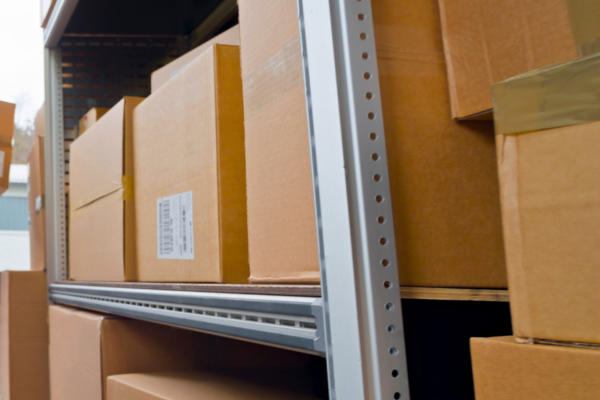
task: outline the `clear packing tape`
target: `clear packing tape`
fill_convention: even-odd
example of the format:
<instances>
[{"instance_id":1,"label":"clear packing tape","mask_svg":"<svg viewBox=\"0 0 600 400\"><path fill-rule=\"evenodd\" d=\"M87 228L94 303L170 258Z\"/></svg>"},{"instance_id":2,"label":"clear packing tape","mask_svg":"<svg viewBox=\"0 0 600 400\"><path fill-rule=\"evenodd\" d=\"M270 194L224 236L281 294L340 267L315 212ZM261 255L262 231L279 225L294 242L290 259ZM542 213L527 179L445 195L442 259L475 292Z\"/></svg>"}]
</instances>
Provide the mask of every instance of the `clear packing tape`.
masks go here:
<instances>
[{"instance_id":1,"label":"clear packing tape","mask_svg":"<svg viewBox=\"0 0 600 400\"><path fill-rule=\"evenodd\" d=\"M121 181L122 182L110 182L103 186L98 188L91 194L76 200L70 200L73 202L71 212L78 211L92 204L117 192L122 192L122 196L119 197L119 201L130 201L134 199L134 180L132 175L123 175Z\"/></svg>"},{"instance_id":2,"label":"clear packing tape","mask_svg":"<svg viewBox=\"0 0 600 400\"><path fill-rule=\"evenodd\" d=\"M553 65L532 71L493 85L492 89L494 101L494 118L497 135L513 134L587 123L600 121L600 53L592 56L561 64Z\"/></svg>"}]
</instances>

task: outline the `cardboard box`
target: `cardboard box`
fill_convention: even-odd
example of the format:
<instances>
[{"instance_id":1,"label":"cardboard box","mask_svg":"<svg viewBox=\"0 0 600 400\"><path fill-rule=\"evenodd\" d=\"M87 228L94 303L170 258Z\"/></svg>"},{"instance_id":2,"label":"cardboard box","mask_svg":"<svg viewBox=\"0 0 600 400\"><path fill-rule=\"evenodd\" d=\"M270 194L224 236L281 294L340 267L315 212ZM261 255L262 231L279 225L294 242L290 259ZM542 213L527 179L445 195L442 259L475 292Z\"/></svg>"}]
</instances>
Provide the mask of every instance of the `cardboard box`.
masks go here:
<instances>
[{"instance_id":1,"label":"cardboard box","mask_svg":"<svg viewBox=\"0 0 600 400\"><path fill-rule=\"evenodd\" d=\"M0 304L0 396L5 400L49 399L49 391L47 302L46 273L37 271L5 271L1 273Z\"/></svg>"},{"instance_id":2,"label":"cardboard box","mask_svg":"<svg viewBox=\"0 0 600 400\"><path fill-rule=\"evenodd\" d=\"M560 400L564 399L579 400L595 400L600 398L600 382L598 375L600 368L600 352L596 349L583 349L559 346L517 344L513 337L485 338L471 338L471 350L476 396L477 400Z\"/></svg>"},{"instance_id":3,"label":"cardboard box","mask_svg":"<svg viewBox=\"0 0 600 400\"><path fill-rule=\"evenodd\" d=\"M597 22L600 18L600 3L593 1L557 0L524 3L515 1L440 0L445 52L449 68L448 73L453 117L460 118L492 110L491 85L542 66L571 60L600 51L600 29Z\"/></svg>"},{"instance_id":4,"label":"cardboard box","mask_svg":"<svg viewBox=\"0 0 600 400\"><path fill-rule=\"evenodd\" d=\"M30 261L31 269L41 271L45 270L46 264L46 219L45 201L44 140L44 136L39 136L35 135L34 142L29 158L29 181L28 206L30 222L29 227L30 249Z\"/></svg>"},{"instance_id":5,"label":"cardboard box","mask_svg":"<svg viewBox=\"0 0 600 400\"><path fill-rule=\"evenodd\" d=\"M45 126L44 122L45 116L45 104L43 104L41 108L38 111L35 118L34 119L34 132L36 136L40 136L41 137L45 136Z\"/></svg>"},{"instance_id":6,"label":"cardboard box","mask_svg":"<svg viewBox=\"0 0 600 400\"><path fill-rule=\"evenodd\" d=\"M600 252L597 243L599 238L600 206L597 201L600 191L597 176L600 172L600 161L597 156L597 150L600 145L600 99L596 83L600 78L600 54L572 62L546 68L516 77L494 86L495 109L504 232L514 334L519 337L564 341L600 343L600 323L595 316L600 305L600 297L594 285L600 278L598 263Z\"/></svg>"},{"instance_id":7,"label":"cardboard box","mask_svg":"<svg viewBox=\"0 0 600 400\"><path fill-rule=\"evenodd\" d=\"M86 131L100 119L104 115L111 109L107 108L93 107L79 120L79 135L82 135Z\"/></svg>"},{"instance_id":8,"label":"cardboard box","mask_svg":"<svg viewBox=\"0 0 600 400\"><path fill-rule=\"evenodd\" d=\"M134 221L133 184L133 110L144 99L135 97L126 97L116 105L84 135L75 140L70 147L70 185L69 196L70 200L69 251L69 278L73 280L108 281L131 281L136 279L135 233Z\"/></svg>"},{"instance_id":9,"label":"cardboard box","mask_svg":"<svg viewBox=\"0 0 600 400\"><path fill-rule=\"evenodd\" d=\"M9 188L9 179L10 167L12 159L12 142L14 131L14 122L15 104L0 101L0 196Z\"/></svg>"},{"instance_id":10,"label":"cardboard box","mask_svg":"<svg viewBox=\"0 0 600 400\"><path fill-rule=\"evenodd\" d=\"M232 45L240 45L240 33L239 24L233 27L209 40L192 50L161 68L153 72L151 76L151 90L153 94L170 79L177 74L191 62L198 57L213 44Z\"/></svg>"},{"instance_id":11,"label":"cardboard box","mask_svg":"<svg viewBox=\"0 0 600 400\"><path fill-rule=\"evenodd\" d=\"M403 286L504 288L506 280L493 126L490 122L457 123L451 119L438 9L436 1L402 2L387 0L372 3L381 89L398 263ZM270 1L267 7L256 8L251 0L239 0L246 125L246 151L251 282L319 282L319 271L312 180L296 7L294 2ZM276 63L279 73L274 79L268 72Z\"/></svg>"},{"instance_id":12,"label":"cardboard box","mask_svg":"<svg viewBox=\"0 0 600 400\"><path fill-rule=\"evenodd\" d=\"M212 400L278 400L282 399L297 400L317 399L315 397L299 394L292 391L263 385L229 377L224 374L201 372L173 372L171 373L134 374L111 376L108 381L108 400L189 400L193 399Z\"/></svg>"},{"instance_id":13,"label":"cardboard box","mask_svg":"<svg viewBox=\"0 0 600 400\"><path fill-rule=\"evenodd\" d=\"M136 181L136 216L138 275L139 281L212 282L242 283L247 281L248 274L243 115L242 92L239 61L239 47L215 44L141 104L135 111L134 142Z\"/></svg>"},{"instance_id":14,"label":"cardboard box","mask_svg":"<svg viewBox=\"0 0 600 400\"><path fill-rule=\"evenodd\" d=\"M45 29L47 25L53 10L56 4L57 0L40 0L40 5L41 27Z\"/></svg>"}]
</instances>

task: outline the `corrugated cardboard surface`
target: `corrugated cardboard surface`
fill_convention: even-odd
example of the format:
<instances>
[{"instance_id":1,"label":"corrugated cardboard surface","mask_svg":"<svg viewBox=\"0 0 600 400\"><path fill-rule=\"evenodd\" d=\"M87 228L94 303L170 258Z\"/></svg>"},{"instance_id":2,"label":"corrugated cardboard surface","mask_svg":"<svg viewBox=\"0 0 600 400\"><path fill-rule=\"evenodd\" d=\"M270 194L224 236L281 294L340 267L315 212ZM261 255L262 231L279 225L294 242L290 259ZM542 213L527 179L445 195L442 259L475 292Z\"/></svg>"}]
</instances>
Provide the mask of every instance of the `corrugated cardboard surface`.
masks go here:
<instances>
[{"instance_id":1,"label":"corrugated cardboard surface","mask_svg":"<svg viewBox=\"0 0 600 400\"><path fill-rule=\"evenodd\" d=\"M471 339L471 349L476 396L477 400L561 400L565 399L580 400L597 400L600 396L600 382L598 375L600 368L600 351L557 346L517 344L513 337L499 337L490 339L476 338Z\"/></svg>"},{"instance_id":2,"label":"corrugated cardboard surface","mask_svg":"<svg viewBox=\"0 0 600 400\"><path fill-rule=\"evenodd\" d=\"M243 111L238 47L214 44L139 106L135 111L134 156L136 176L136 219L139 281L217 282L247 282L248 273L245 188ZM193 191L194 260L159 259L157 247L157 199L179 194Z\"/></svg>"},{"instance_id":3,"label":"corrugated cardboard surface","mask_svg":"<svg viewBox=\"0 0 600 400\"><path fill-rule=\"evenodd\" d=\"M135 280L136 275L133 194L132 188L133 164L132 158L133 110L143 99L132 97L127 97L114 107L84 135L75 140L71 146L70 192L69 267L69 278L75 280L91 280L112 281Z\"/></svg>"},{"instance_id":4,"label":"corrugated cardboard surface","mask_svg":"<svg viewBox=\"0 0 600 400\"><path fill-rule=\"evenodd\" d=\"M437 4L434 0L421 2L381 0L372 3L386 135L398 259L402 284L415 286L476 287L506 287L506 279L493 129L492 122L455 123L451 118ZM318 282L318 263L314 206L302 74L299 55L293 56L289 47L297 33L295 3L274 1L270 7L255 8L250 1L240 1L242 41L242 64L246 113L246 139L251 280L255 282ZM277 100L267 104L254 115L249 111L263 100L261 96ZM281 73L287 74L286 83L279 83ZM277 74L266 74L275 64ZM269 35L267 27L277 31L277 35ZM262 72L262 84L256 83ZM289 85L289 81L297 82L296 86Z\"/></svg>"},{"instance_id":5,"label":"corrugated cardboard surface","mask_svg":"<svg viewBox=\"0 0 600 400\"><path fill-rule=\"evenodd\" d=\"M151 89L153 94L155 92L170 79L182 70L188 64L203 53L207 49L214 44L233 45L240 45L240 31L239 24L233 27L209 40L192 50L168 64L152 73L151 78Z\"/></svg>"},{"instance_id":6,"label":"corrugated cardboard surface","mask_svg":"<svg viewBox=\"0 0 600 400\"><path fill-rule=\"evenodd\" d=\"M465 287L506 287L506 278L493 127L490 121L456 123L451 118L437 4L435 0L417 1L381 0L373 3L373 10L387 151L397 253L401 283L408 286Z\"/></svg>"},{"instance_id":7,"label":"corrugated cardboard surface","mask_svg":"<svg viewBox=\"0 0 600 400\"><path fill-rule=\"evenodd\" d=\"M202 351L206 351L198 333L140 321L112 317L59 306L50 306L50 358L51 396L52 400L97 400L106 399L106 379L112 375L132 373L186 370L196 369L208 362Z\"/></svg>"},{"instance_id":8,"label":"corrugated cardboard surface","mask_svg":"<svg viewBox=\"0 0 600 400\"><path fill-rule=\"evenodd\" d=\"M108 400L194 400L198 399L209 400L278 400L282 399L297 400L305 400L314 399L314 397L302 395L286 390L273 388L232 378L222 374L202 372L175 372L173 373L134 374L114 376L109 378L108 389Z\"/></svg>"},{"instance_id":9,"label":"corrugated cardboard surface","mask_svg":"<svg viewBox=\"0 0 600 400\"><path fill-rule=\"evenodd\" d=\"M40 0L40 11L41 23L41 27L44 28L46 27L51 15L55 5L56 5L57 0Z\"/></svg>"},{"instance_id":10,"label":"corrugated cardboard surface","mask_svg":"<svg viewBox=\"0 0 600 400\"><path fill-rule=\"evenodd\" d=\"M546 65L571 60L580 55L586 55L598 51L598 21L600 10L596 1L550 0L541 2L533 1L525 2L514 0L499 1L457 0L440 0L448 72L454 117L464 117L493 108L490 85Z\"/></svg>"},{"instance_id":11,"label":"corrugated cardboard surface","mask_svg":"<svg viewBox=\"0 0 600 400\"><path fill-rule=\"evenodd\" d=\"M0 303L0 393L3 400L26 400L35 399L45 400L49 398L48 343L47 304L46 273L37 271L5 271L1 273Z\"/></svg>"},{"instance_id":12,"label":"corrugated cardboard surface","mask_svg":"<svg viewBox=\"0 0 600 400\"><path fill-rule=\"evenodd\" d=\"M94 107L89 110L79 121L79 135L81 135L93 125L105 114L111 109L105 108Z\"/></svg>"},{"instance_id":13,"label":"corrugated cardboard surface","mask_svg":"<svg viewBox=\"0 0 600 400\"><path fill-rule=\"evenodd\" d=\"M44 161L44 136L39 136L35 135L34 144L29 157L29 183L28 206L30 222L29 226L30 248L30 264L32 270L44 271L46 264L46 234L45 230L46 226L45 216L46 212L45 207L45 184Z\"/></svg>"},{"instance_id":14,"label":"corrugated cardboard surface","mask_svg":"<svg viewBox=\"0 0 600 400\"><path fill-rule=\"evenodd\" d=\"M0 165L0 195L9 188L9 175L12 158L12 142L14 130L14 122L15 104L0 101L0 152L3 152L4 160L3 165Z\"/></svg>"},{"instance_id":15,"label":"corrugated cardboard surface","mask_svg":"<svg viewBox=\"0 0 600 400\"><path fill-rule=\"evenodd\" d=\"M600 251L598 244L600 220L600 186L598 180L600 165L598 154L600 147L600 122L586 124L528 133L498 137L503 216L512 316L515 336L531 338L600 343L600 321L596 316L600 307L600 295L597 289L600 273L598 266Z\"/></svg>"},{"instance_id":16,"label":"corrugated cardboard surface","mask_svg":"<svg viewBox=\"0 0 600 400\"><path fill-rule=\"evenodd\" d=\"M319 281L319 267L309 142L297 12L295 1L265 0L261 7L256 7L253 0L239 0L241 37L242 75L244 86L244 96L246 140L246 166L248 201L248 221L249 251L252 282L300 282L315 283Z\"/></svg>"}]
</instances>

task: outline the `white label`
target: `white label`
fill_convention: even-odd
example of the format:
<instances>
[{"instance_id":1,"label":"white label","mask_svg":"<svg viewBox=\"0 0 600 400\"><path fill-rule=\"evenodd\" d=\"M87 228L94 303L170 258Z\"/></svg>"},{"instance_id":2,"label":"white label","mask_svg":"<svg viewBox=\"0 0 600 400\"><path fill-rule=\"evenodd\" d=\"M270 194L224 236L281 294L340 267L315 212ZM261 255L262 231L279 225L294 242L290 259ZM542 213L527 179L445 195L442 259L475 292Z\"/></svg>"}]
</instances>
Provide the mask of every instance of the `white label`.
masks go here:
<instances>
[{"instance_id":1,"label":"white label","mask_svg":"<svg viewBox=\"0 0 600 400\"><path fill-rule=\"evenodd\" d=\"M5 153L4 151L0 151L0 178L4 177L3 176L4 163Z\"/></svg>"},{"instance_id":2,"label":"white label","mask_svg":"<svg viewBox=\"0 0 600 400\"><path fill-rule=\"evenodd\" d=\"M159 259L185 259L190 260L194 259L193 216L193 212L192 191L163 198L157 200L157 235L158 249L157 251Z\"/></svg>"}]
</instances>

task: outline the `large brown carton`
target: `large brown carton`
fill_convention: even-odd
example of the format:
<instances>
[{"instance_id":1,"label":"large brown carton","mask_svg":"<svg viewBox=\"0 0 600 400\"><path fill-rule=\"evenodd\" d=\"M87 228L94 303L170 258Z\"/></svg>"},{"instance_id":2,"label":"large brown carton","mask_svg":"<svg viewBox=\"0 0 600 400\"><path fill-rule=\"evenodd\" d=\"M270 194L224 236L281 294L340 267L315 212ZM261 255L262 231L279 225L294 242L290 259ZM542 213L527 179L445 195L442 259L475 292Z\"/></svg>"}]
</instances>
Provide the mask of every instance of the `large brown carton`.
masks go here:
<instances>
[{"instance_id":1,"label":"large brown carton","mask_svg":"<svg viewBox=\"0 0 600 400\"><path fill-rule=\"evenodd\" d=\"M79 135L81 135L97 122L103 115L107 113L111 109L107 108L93 107L79 120Z\"/></svg>"},{"instance_id":2,"label":"large brown carton","mask_svg":"<svg viewBox=\"0 0 600 400\"><path fill-rule=\"evenodd\" d=\"M506 288L506 281L493 127L490 122L457 123L451 119L437 1L380 1L372 2L379 68L398 261L402 285L413 286ZM271 0L268 7L255 8L250 0L239 2L242 45L242 64L246 121L246 151L248 194L248 215L251 282L319 282L319 271L312 180L296 7L295 2ZM275 77L268 73L275 64L278 72Z\"/></svg>"},{"instance_id":3,"label":"large brown carton","mask_svg":"<svg viewBox=\"0 0 600 400\"><path fill-rule=\"evenodd\" d=\"M556 0L523 2L512 0L501 1L485 0L440 0L446 58L448 63L448 73L453 117L461 118L492 110L492 100L491 85L542 66L571 60L600 51L600 26L597 22L600 18L600 3L596 1Z\"/></svg>"},{"instance_id":4,"label":"large brown carton","mask_svg":"<svg viewBox=\"0 0 600 400\"><path fill-rule=\"evenodd\" d=\"M29 215L30 261L31 269L41 271L45 270L46 264L46 220L45 199L44 136L34 136L34 143L29 158L29 181L28 204Z\"/></svg>"},{"instance_id":5,"label":"large brown carton","mask_svg":"<svg viewBox=\"0 0 600 400\"><path fill-rule=\"evenodd\" d=\"M208 400L302 400L317 399L315 397L299 394L292 391L268 386L233 378L223 374L204 372L173 372L166 373L130 374L113 376L108 379L108 400L193 400L197 399Z\"/></svg>"},{"instance_id":6,"label":"large brown carton","mask_svg":"<svg viewBox=\"0 0 600 400\"><path fill-rule=\"evenodd\" d=\"M239 47L214 44L138 107L135 112L134 144L136 180L135 187L138 275L140 281L209 282L247 283L248 273L243 111L239 55Z\"/></svg>"},{"instance_id":7,"label":"large brown carton","mask_svg":"<svg viewBox=\"0 0 600 400\"><path fill-rule=\"evenodd\" d=\"M600 343L600 296L595 285L600 279L600 249L598 245L600 220L600 185L597 178L600 173L600 159L597 154L600 147L600 109L599 104L600 54L585 59L532 72L494 86L496 124L498 133L498 157L505 244L514 334L519 337L563 341Z\"/></svg>"},{"instance_id":8,"label":"large brown carton","mask_svg":"<svg viewBox=\"0 0 600 400\"><path fill-rule=\"evenodd\" d=\"M10 167L12 160L12 142L14 131L14 122L15 104L0 101L0 196L9 188L9 179Z\"/></svg>"},{"instance_id":9,"label":"large brown carton","mask_svg":"<svg viewBox=\"0 0 600 400\"><path fill-rule=\"evenodd\" d=\"M191 62L211 46L214 44L231 45L240 45L240 32L239 25L237 25L207 41L161 68L153 72L151 76L151 90L153 94L170 79L177 74Z\"/></svg>"},{"instance_id":10,"label":"large brown carton","mask_svg":"<svg viewBox=\"0 0 600 400\"><path fill-rule=\"evenodd\" d=\"M0 304L0 394L3 400L28 400L33 399L48 400L49 394L48 339L46 273L37 271L5 271L1 273Z\"/></svg>"},{"instance_id":11,"label":"large brown carton","mask_svg":"<svg viewBox=\"0 0 600 400\"><path fill-rule=\"evenodd\" d=\"M125 97L83 135L73 142L70 148L70 175L69 262L69 278L73 280L130 281L136 279L136 269L133 188L133 110L144 99L133 97Z\"/></svg>"},{"instance_id":12,"label":"large brown carton","mask_svg":"<svg viewBox=\"0 0 600 400\"><path fill-rule=\"evenodd\" d=\"M595 400L600 398L600 382L598 375L600 368L600 352L596 349L585 349L559 346L516 344L514 337L498 337L494 338L471 338L471 350L476 400L560 400L564 399L577 400Z\"/></svg>"}]
</instances>

